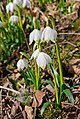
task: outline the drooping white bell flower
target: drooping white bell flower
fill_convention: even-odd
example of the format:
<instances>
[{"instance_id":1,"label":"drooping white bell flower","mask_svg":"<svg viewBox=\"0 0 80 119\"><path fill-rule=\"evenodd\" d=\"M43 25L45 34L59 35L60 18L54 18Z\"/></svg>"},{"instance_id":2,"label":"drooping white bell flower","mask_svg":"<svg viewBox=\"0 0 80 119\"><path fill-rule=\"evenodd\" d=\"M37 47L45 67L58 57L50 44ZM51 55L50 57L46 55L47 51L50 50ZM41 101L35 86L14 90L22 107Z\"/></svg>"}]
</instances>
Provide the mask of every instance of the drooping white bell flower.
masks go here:
<instances>
[{"instance_id":1,"label":"drooping white bell flower","mask_svg":"<svg viewBox=\"0 0 80 119\"><path fill-rule=\"evenodd\" d=\"M28 67L28 61L25 59L20 59L17 63L17 68L20 69L18 70L23 69Z\"/></svg>"},{"instance_id":2,"label":"drooping white bell flower","mask_svg":"<svg viewBox=\"0 0 80 119\"><path fill-rule=\"evenodd\" d=\"M18 5L18 6L23 4L23 0L13 0L13 3L17 5Z\"/></svg>"},{"instance_id":3,"label":"drooping white bell flower","mask_svg":"<svg viewBox=\"0 0 80 119\"><path fill-rule=\"evenodd\" d=\"M4 27L3 26L3 24L0 20L0 28Z\"/></svg>"},{"instance_id":4,"label":"drooping white bell flower","mask_svg":"<svg viewBox=\"0 0 80 119\"><path fill-rule=\"evenodd\" d=\"M31 61L34 57L34 59L37 58L40 52L39 53L39 49L38 49L34 51L31 57Z\"/></svg>"},{"instance_id":5,"label":"drooping white bell flower","mask_svg":"<svg viewBox=\"0 0 80 119\"><path fill-rule=\"evenodd\" d=\"M22 7L25 8L26 7L31 8L31 4L30 0L23 0L23 2Z\"/></svg>"},{"instance_id":6,"label":"drooping white bell flower","mask_svg":"<svg viewBox=\"0 0 80 119\"><path fill-rule=\"evenodd\" d=\"M12 12L15 10L17 11L17 7L16 4L15 4L11 2L10 3L6 5L6 12L9 13L9 11Z\"/></svg>"},{"instance_id":7,"label":"drooping white bell flower","mask_svg":"<svg viewBox=\"0 0 80 119\"><path fill-rule=\"evenodd\" d=\"M45 69L45 68L47 64L52 62L52 61L49 55L43 52L40 52L36 60L37 61L37 65L43 69Z\"/></svg>"},{"instance_id":8,"label":"drooping white bell flower","mask_svg":"<svg viewBox=\"0 0 80 119\"><path fill-rule=\"evenodd\" d=\"M30 33L29 40L30 43L28 44L31 45L33 41L38 42L41 38L41 33L42 35L41 31L37 30L39 29L35 29Z\"/></svg>"},{"instance_id":9,"label":"drooping white bell flower","mask_svg":"<svg viewBox=\"0 0 80 119\"><path fill-rule=\"evenodd\" d=\"M56 30L53 29L48 26L43 30L41 38L41 41L45 42L44 41L48 42L50 40L53 42L55 42L56 37L57 39L57 34Z\"/></svg>"},{"instance_id":10,"label":"drooping white bell flower","mask_svg":"<svg viewBox=\"0 0 80 119\"><path fill-rule=\"evenodd\" d=\"M14 23L18 23L19 21L19 17L14 15L10 17L10 22Z\"/></svg>"}]
</instances>

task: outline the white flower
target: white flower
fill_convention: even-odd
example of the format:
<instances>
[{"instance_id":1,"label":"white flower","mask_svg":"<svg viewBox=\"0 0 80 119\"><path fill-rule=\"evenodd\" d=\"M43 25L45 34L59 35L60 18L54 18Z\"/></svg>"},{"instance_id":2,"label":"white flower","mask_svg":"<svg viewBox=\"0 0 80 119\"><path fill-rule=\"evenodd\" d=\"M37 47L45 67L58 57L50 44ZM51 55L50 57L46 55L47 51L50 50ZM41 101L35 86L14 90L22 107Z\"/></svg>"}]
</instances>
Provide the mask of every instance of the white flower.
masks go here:
<instances>
[{"instance_id":1,"label":"white flower","mask_svg":"<svg viewBox=\"0 0 80 119\"><path fill-rule=\"evenodd\" d=\"M27 5L28 8L31 8L31 5L30 0L23 0L22 8L23 7L24 9Z\"/></svg>"},{"instance_id":2,"label":"white flower","mask_svg":"<svg viewBox=\"0 0 80 119\"><path fill-rule=\"evenodd\" d=\"M37 65L43 69L45 68L47 64L52 62L52 61L49 55L43 52L40 52L36 60L37 61Z\"/></svg>"},{"instance_id":3,"label":"white flower","mask_svg":"<svg viewBox=\"0 0 80 119\"><path fill-rule=\"evenodd\" d=\"M43 30L41 38L41 41L45 42L44 41L48 42L50 40L53 42L55 42L56 37L57 39L57 34L56 30L53 29L48 26Z\"/></svg>"},{"instance_id":4,"label":"white flower","mask_svg":"<svg viewBox=\"0 0 80 119\"><path fill-rule=\"evenodd\" d=\"M29 44L31 45L33 41L37 41L36 42L40 40L41 38L41 33L42 35L41 31L40 31L36 29L34 29L30 34L29 39L30 43Z\"/></svg>"},{"instance_id":5,"label":"white flower","mask_svg":"<svg viewBox=\"0 0 80 119\"><path fill-rule=\"evenodd\" d=\"M0 20L0 28L3 27L3 24Z\"/></svg>"},{"instance_id":6,"label":"white flower","mask_svg":"<svg viewBox=\"0 0 80 119\"><path fill-rule=\"evenodd\" d=\"M34 51L31 57L31 61L34 57L34 59L37 58L40 52L39 53L39 49L38 49Z\"/></svg>"},{"instance_id":7,"label":"white flower","mask_svg":"<svg viewBox=\"0 0 80 119\"><path fill-rule=\"evenodd\" d=\"M16 4L15 4L11 2L7 5L6 6L6 10L7 14L9 11L12 12L15 10L17 11L17 7Z\"/></svg>"},{"instance_id":8,"label":"white flower","mask_svg":"<svg viewBox=\"0 0 80 119\"><path fill-rule=\"evenodd\" d=\"M14 23L18 23L19 21L19 17L14 15L10 17L10 22Z\"/></svg>"},{"instance_id":9,"label":"white flower","mask_svg":"<svg viewBox=\"0 0 80 119\"><path fill-rule=\"evenodd\" d=\"M17 63L18 70L19 69L23 69L28 67L28 61L25 59L20 59Z\"/></svg>"},{"instance_id":10,"label":"white flower","mask_svg":"<svg viewBox=\"0 0 80 119\"><path fill-rule=\"evenodd\" d=\"M23 1L24 0L13 0L13 4L14 3L19 6L20 5L22 5Z\"/></svg>"}]
</instances>

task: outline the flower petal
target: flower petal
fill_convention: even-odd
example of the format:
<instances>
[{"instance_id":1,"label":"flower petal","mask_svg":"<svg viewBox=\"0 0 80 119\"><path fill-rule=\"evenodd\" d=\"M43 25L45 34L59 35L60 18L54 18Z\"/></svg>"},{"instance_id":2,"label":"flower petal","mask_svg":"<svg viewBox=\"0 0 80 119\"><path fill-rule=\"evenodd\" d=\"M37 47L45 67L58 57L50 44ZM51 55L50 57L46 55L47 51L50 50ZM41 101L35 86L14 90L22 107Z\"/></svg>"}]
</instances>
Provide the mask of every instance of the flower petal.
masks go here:
<instances>
[{"instance_id":1,"label":"flower petal","mask_svg":"<svg viewBox=\"0 0 80 119\"><path fill-rule=\"evenodd\" d=\"M28 8L31 8L31 5L30 0L23 0L22 8L23 7L24 9L27 5Z\"/></svg>"},{"instance_id":2,"label":"flower petal","mask_svg":"<svg viewBox=\"0 0 80 119\"><path fill-rule=\"evenodd\" d=\"M30 34L29 39L30 43L28 44L32 44L33 40L36 41L40 40L41 38L41 31L37 30L39 29L34 29Z\"/></svg>"},{"instance_id":3,"label":"flower petal","mask_svg":"<svg viewBox=\"0 0 80 119\"><path fill-rule=\"evenodd\" d=\"M17 11L17 7L16 4L15 4L11 2L10 3L6 5L6 10L7 14L9 11L12 12L15 10Z\"/></svg>"},{"instance_id":4,"label":"flower petal","mask_svg":"<svg viewBox=\"0 0 80 119\"><path fill-rule=\"evenodd\" d=\"M13 0L13 4L14 3L19 6L20 5L22 5L23 1L24 0Z\"/></svg>"},{"instance_id":5,"label":"flower petal","mask_svg":"<svg viewBox=\"0 0 80 119\"><path fill-rule=\"evenodd\" d=\"M57 34L56 30L53 29L48 26L43 30L41 38L41 41L45 42L43 41L47 41L47 43L50 39L52 42L55 42L56 37L57 39Z\"/></svg>"},{"instance_id":6,"label":"flower petal","mask_svg":"<svg viewBox=\"0 0 80 119\"><path fill-rule=\"evenodd\" d=\"M47 54L43 52L42 52L45 58L47 63L51 63L52 61L51 57Z\"/></svg>"},{"instance_id":7,"label":"flower petal","mask_svg":"<svg viewBox=\"0 0 80 119\"><path fill-rule=\"evenodd\" d=\"M39 54L39 49L38 49L34 51L31 57L31 61L33 58L37 58Z\"/></svg>"},{"instance_id":8,"label":"flower petal","mask_svg":"<svg viewBox=\"0 0 80 119\"><path fill-rule=\"evenodd\" d=\"M10 22L14 23L18 23L19 21L19 17L14 15L10 17Z\"/></svg>"},{"instance_id":9,"label":"flower petal","mask_svg":"<svg viewBox=\"0 0 80 119\"><path fill-rule=\"evenodd\" d=\"M45 58L42 53L43 52L39 53L39 54L36 60L37 61L37 65L43 69L45 68L47 63Z\"/></svg>"}]
</instances>

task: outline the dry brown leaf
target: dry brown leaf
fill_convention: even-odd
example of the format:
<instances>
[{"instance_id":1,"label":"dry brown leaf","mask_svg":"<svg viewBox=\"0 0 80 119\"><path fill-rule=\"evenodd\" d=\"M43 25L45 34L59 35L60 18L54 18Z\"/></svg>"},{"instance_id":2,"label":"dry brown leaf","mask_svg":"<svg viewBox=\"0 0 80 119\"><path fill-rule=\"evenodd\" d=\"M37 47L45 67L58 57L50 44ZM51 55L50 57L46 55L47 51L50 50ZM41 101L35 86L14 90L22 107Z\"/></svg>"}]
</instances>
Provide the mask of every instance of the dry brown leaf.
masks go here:
<instances>
[{"instance_id":1,"label":"dry brown leaf","mask_svg":"<svg viewBox=\"0 0 80 119\"><path fill-rule=\"evenodd\" d=\"M17 110L20 104L18 103L20 102L15 101L14 103L16 107Z\"/></svg>"},{"instance_id":2,"label":"dry brown leaf","mask_svg":"<svg viewBox=\"0 0 80 119\"><path fill-rule=\"evenodd\" d=\"M38 103L35 97L34 97L32 105L32 107L38 107Z\"/></svg>"},{"instance_id":3,"label":"dry brown leaf","mask_svg":"<svg viewBox=\"0 0 80 119\"><path fill-rule=\"evenodd\" d=\"M28 118L26 116L26 112L24 111L22 111L23 117L24 119Z\"/></svg>"},{"instance_id":4,"label":"dry brown leaf","mask_svg":"<svg viewBox=\"0 0 80 119\"><path fill-rule=\"evenodd\" d=\"M80 59L72 59L69 64L73 66L72 67L74 71L75 74L79 75L80 73Z\"/></svg>"},{"instance_id":5,"label":"dry brown leaf","mask_svg":"<svg viewBox=\"0 0 80 119\"><path fill-rule=\"evenodd\" d=\"M46 94L38 90L35 91L35 95L32 105L32 107L38 107L42 104L43 98L45 95Z\"/></svg>"},{"instance_id":6,"label":"dry brown leaf","mask_svg":"<svg viewBox=\"0 0 80 119\"><path fill-rule=\"evenodd\" d=\"M38 90L36 90L35 95L36 98L38 102L38 108L42 103L43 98L45 95L46 94Z\"/></svg>"},{"instance_id":7,"label":"dry brown leaf","mask_svg":"<svg viewBox=\"0 0 80 119\"><path fill-rule=\"evenodd\" d=\"M44 14L41 15L41 19L43 19L46 23L48 20L48 19L46 15Z\"/></svg>"},{"instance_id":8,"label":"dry brown leaf","mask_svg":"<svg viewBox=\"0 0 80 119\"><path fill-rule=\"evenodd\" d=\"M33 119L33 113L32 115L33 110L32 107L26 106L25 105L25 110L27 114L27 119Z\"/></svg>"},{"instance_id":9,"label":"dry brown leaf","mask_svg":"<svg viewBox=\"0 0 80 119\"><path fill-rule=\"evenodd\" d=\"M79 112L78 117L77 119L80 119L80 114Z\"/></svg>"},{"instance_id":10,"label":"dry brown leaf","mask_svg":"<svg viewBox=\"0 0 80 119\"><path fill-rule=\"evenodd\" d=\"M11 83L9 81L7 77L6 81L3 86L6 87Z\"/></svg>"},{"instance_id":11,"label":"dry brown leaf","mask_svg":"<svg viewBox=\"0 0 80 119\"><path fill-rule=\"evenodd\" d=\"M18 73L14 73L9 77L13 80L18 80L21 75L19 74L21 73L16 72Z\"/></svg>"},{"instance_id":12,"label":"dry brown leaf","mask_svg":"<svg viewBox=\"0 0 80 119\"><path fill-rule=\"evenodd\" d=\"M5 116L4 117L3 119L8 119L7 115Z\"/></svg>"},{"instance_id":13,"label":"dry brown leaf","mask_svg":"<svg viewBox=\"0 0 80 119\"><path fill-rule=\"evenodd\" d=\"M79 75L80 73L80 67L77 65L73 65L75 66L72 66L74 70L75 74Z\"/></svg>"},{"instance_id":14,"label":"dry brown leaf","mask_svg":"<svg viewBox=\"0 0 80 119\"><path fill-rule=\"evenodd\" d=\"M13 105L11 109L11 115L14 115L12 116L16 115L16 110L17 112L16 106Z\"/></svg>"},{"instance_id":15,"label":"dry brown leaf","mask_svg":"<svg viewBox=\"0 0 80 119\"><path fill-rule=\"evenodd\" d=\"M75 65L80 63L80 59L72 59L70 62L71 65Z\"/></svg>"},{"instance_id":16,"label":"dry brown leaf","mask_svg":"<svg viewBox=\"0 0 80 119\"><path fill-rule=\"evenodd\" d=\"M57 7L53 4L52 5L48 5L46 9L49 10L53 10Z\"/></svg>"},{"instance_id":17,"label":"dry brown leaf","mask_svg":"<svg viewBox=\"0 0 80 119\"><path fill-rule=\"evenodd\" d=\"M50 15L53 17L60 16L60 15L59 11L55 11L53 12L49 12L49 16Z\"/></svg>"}]
</instances>

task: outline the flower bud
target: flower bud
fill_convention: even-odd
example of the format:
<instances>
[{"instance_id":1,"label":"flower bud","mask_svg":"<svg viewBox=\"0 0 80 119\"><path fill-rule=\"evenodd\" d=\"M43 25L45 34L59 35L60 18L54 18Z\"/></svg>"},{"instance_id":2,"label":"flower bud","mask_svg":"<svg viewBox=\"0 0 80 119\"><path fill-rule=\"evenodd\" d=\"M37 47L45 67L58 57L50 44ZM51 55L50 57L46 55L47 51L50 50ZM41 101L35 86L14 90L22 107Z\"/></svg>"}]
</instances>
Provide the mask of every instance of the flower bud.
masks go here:
<instances>
[{"instance_id":1,"label":"flower bud","mask_svg":"<svg viewBox=\"0 0 80 119\"><path fill-rule=\"evenodd\" d=\"M18 23L19 21L19 17L14 15L10 17L10 22L14 23Z\"/></svg>"},{"instance_id":2,"label":"flower bud","mask_svg":"<svg viewBox=\"0 0 80 119\"><path fill-rule=\"evenodd\" d=\"M28 61L25 59L21 59L17 62L17 66L19 70L22 69L29 67L28 66Z\"/></svg>"}]
</instances>

